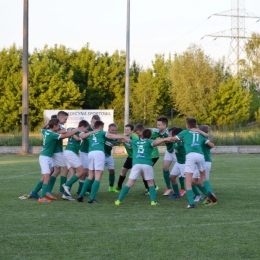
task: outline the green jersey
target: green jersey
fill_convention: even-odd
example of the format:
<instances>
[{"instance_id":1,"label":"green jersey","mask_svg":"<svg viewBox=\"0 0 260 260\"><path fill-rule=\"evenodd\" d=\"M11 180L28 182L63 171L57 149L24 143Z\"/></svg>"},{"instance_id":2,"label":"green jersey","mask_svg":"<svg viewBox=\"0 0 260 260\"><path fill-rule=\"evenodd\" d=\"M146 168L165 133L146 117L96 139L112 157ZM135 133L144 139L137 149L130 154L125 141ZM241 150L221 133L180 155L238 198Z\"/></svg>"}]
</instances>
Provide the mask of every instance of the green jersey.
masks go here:
<instances>
[{"instance_id":1,"label":"green jersey","mask_svg":"<svg viewBox=\"0 0 260 260\"><path fill-rule=\"evenodd\" d=\"M202 148L204 156L205 162L212 162L211 156L211 152L210 149L211 149L209 145L205 144L203 144Z\"/></svg>"},{"instance_id":2,"label":"green jersey","mask_svg":"<svg viewBox=\"0 0 260 260\"><path fill-rule=\"evenodd\" d=\"M112 149L114 145L119 141L114 139L105 138L105 147L104 145L105 156L111 156Z\"/></svg>"},{"instance_id":3,"label":"green jersey","mask_svg":"<svg viewBox=\"0 0 260 260\"><path fill-rule=\"evenodd\" d=\"M153 149L152 154L152 158L159 158L160 156L159 150L157 146L154 146ZM157 134L153 132L152 131L152 135L151 139L154 140L157 138Z\"/></svg>"},{"instance_id":4,"label":"green jersey","mask_svg":"<svg viewBox=\"0 0 260 260\"><path fill-rule=\"evenodd\" d=\"M202 147L202 145L207 143L208 141L209 140L200 134L200 133L187 130L184 130L178 134L177 137L179 139L183 139L185 148L186 154L193 152L203 154Z\"/></svg>"},{"instance_id":5,"label":"green jersey","mask_svg":"<svg viewBox=\"0 0 260 260\"><path fill-rule=\"evenodd\" d=\"M176 151L177 149L177 152L175 152L177 160L178 163L181 164L185 164L186 158L186 152L184 146L184 144L181 140L180 142L173 142L173 146Z\"/></svg>"},{"instance_id":6,"label":"green jersey","mask_svg":"<svg viewBox=\"0 0 260 260\"><path fill-rule=\"evenodd\" d=\"M129 143L122 142L125 148L129 158L133 158L132 152L133 154L133 152L131 144ZM139 140L139 137L137 136L138 135L132 134L128 137L132 140Z\"/></svg>"},{"instance_id":7,"label":"green jersey","mask_svg":"<svg viewBox=\"0 0 260 260\"><path fill-rule=\"evenodd\" d=\"M88 137L87 137L89 144L89 152L94 151L100 151L104 152L105 138L107 132L103 131L99 131L93 134Z\"/></svg>"},{"instance_id":8,"label":"green jersey","mask_svg":"<svg viewBox=\"0 0 260 260\"><path fill-rule=\"evenodd\" d=\"M53 156L54 151L57 144L57 142L60 138L60 134L54 132L48 129L41 129L41 133L43 134L43 147L41 152L40 155L51 157Z\"/></svg>"},{"instance_id":9,"label":"green jersey","mask_svg":"<svg viewBox=\"0 0 260 260\"><path fill-rule=\"evenodd\" d=\"M63 139L59 139L57 142L56 146L55 147L54 153L59 153L63 152ZM65 129L63 125L61 124L59 124L59 130L61 130Z\"/></svg>"},{"instance_id":10,"label":"green jersey","mask_svg":"<svg viewBox=\"0 0 260 260\"><path fill-rule=\"evenodd\" d=\"M161 133L159 129L158 128L154 128L152 132L152 139L161 138L166 138L170 135L169 134L168 128L167 127L164 133ZM165 143L167 151L170 153L172 153L174 151L173 144L172 142L168 142L170 143Z\"/></svg>"},{"instance_id":11,"label":"green jersey","mask_svg":"<svg viewBox=\"0 0 260 260\"><path fill-rule=\"evenodd\" d=\"M152 159L151 155L153 150L153 145L152 147L153 140L149 139L143 139L139 138L141 139L131 141L130 144L132 145L133 153L133 165L138 164L146 164L152 166Z\"/></svg>"},{"instance_id":12,"label":"green jersey","mask_svg":"<svg viewBox=\"0 0 260 260\"><path fill-rule=\"evenodd\" d=\"M78 155L80 149L81 141L82 140L77 140L72 136L68 139L68 143L65 149L66 150L72 151L73 152ZM82 132L77 132L75 135L79 137Z\"/></svg>"},{"instance_id":13,"label":"green jersey","mask_svg":"<svg viewBox=\"0 0 260 260\"><path fill-rule=\"evenodd\" d=\"M89 142L87 138L86 138L84 139L83 139L81 143L80 150L81 152L88 153L89 151ZM89 132L93 131L92 126L89 126L89 128L87 132Z\"/></svg>"}]
</instances>

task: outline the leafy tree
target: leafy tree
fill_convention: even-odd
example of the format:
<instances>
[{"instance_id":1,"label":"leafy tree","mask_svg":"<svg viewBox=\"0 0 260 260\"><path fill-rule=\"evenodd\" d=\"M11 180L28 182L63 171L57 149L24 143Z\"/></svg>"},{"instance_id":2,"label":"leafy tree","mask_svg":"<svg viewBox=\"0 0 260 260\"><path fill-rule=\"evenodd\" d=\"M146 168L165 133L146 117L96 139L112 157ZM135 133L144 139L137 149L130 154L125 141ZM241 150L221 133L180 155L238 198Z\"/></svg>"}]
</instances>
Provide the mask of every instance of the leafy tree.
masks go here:
<instances>
[{"instance_id":1,"label":"leafy tree","mask_svg":"<svg viewBox=\"0 0 260 260\"><path fill-rule=\"evenodd\" d=\"M182 116L192 116L205 123L209 123L209 106L215 93L217 92L219 84L224 79L223 67L221 63L216 63L208 56L197 46L193 45L186 51L180 55L175 54L170 75L172 83L170 90L170 96L172 100L173 106Z\"/></svg>"},{"instance_id":2,"label":"leafy tree","mask_svg":"<svg viewBox=\"0 0 260 260\"><path fill-rule=\"evenodd\" d=\"M131 117L135 122L139 122L144 124L148 124L153 122L155 117L156 118L159 114L157 108L157 102L159 95L159 89L155 86L154 81L153 73L152 69L146 69L148 70L144 71L139 75L138 82L133 90L131 94L132 109L131 110Z\"/></svg>"},{"instance_id":3,"label":"leafy tree","mask_svg":"<svg viewBox=\"0 0 260 260\"><path fill-rule=\"evenodd\" d=\"M211 119L219 126L228 125L232 125L234 122L234 110L236 110L236 122L239 123L249 119L249 111L251 99L251 96L249 92L246 88L242 86L241 82L234 78L229 78L226 82L220 85L218 91L215 95L211 105L210 104Z\"/></svg>"},{"instance_id":4,"label":"leafy tree","mask_svg":"<svg viewBox=\"0 0 260 260\"><path fill-rule=\"evenodd\" d=\"M2 49L0 53L0 94L0 131L5 132L21 130L22 120L22 50L13 45L8 49Z\"/></svg>"}]
</instances>

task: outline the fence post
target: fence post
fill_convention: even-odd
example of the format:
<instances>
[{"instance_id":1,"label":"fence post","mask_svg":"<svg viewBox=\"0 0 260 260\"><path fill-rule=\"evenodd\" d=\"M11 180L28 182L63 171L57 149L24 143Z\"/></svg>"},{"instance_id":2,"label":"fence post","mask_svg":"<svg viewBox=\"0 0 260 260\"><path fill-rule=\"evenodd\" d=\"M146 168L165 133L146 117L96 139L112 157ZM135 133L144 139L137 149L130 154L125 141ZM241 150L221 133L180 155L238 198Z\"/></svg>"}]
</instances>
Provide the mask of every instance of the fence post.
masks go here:
<instances>
[{"instance_id":1,"label":"fence post","mask_svg":"<svg viewBox=\"0 0 260 260\"><path fill-rule=\"evenodd\" d=\"M236 144L236 107L234 110L234 147Z\"/></svg>"}]
</instances>

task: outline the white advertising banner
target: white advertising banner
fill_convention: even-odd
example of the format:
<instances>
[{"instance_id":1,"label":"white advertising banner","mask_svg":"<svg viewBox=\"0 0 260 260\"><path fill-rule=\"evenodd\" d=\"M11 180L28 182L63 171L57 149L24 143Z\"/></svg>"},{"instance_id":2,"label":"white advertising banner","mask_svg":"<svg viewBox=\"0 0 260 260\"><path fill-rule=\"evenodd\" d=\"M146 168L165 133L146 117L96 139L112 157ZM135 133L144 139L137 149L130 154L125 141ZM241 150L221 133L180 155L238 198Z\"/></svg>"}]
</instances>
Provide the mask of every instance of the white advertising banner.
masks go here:
<instances>
[{"instance_id":1,"label":"white advertising banner","mask_svg":"<svg viewBox=\"0 0 260 260\"><path fill-rule=\"evenodd\" d=\"M99 115L101 120L105 123L104 128L105 132L108 128L108 125L114 122L114 110L62 110L68 113L69 115L67 122L64 126L66 128L71 128L69 127L76 128L78 125L79 121L83 120L87 120L90 124L91 119L93 115ZM57 115L57 113L61 110L44 110L44 124L48 123L48 122L51 118L52 115Z\"/></svg>"}]
</instances>

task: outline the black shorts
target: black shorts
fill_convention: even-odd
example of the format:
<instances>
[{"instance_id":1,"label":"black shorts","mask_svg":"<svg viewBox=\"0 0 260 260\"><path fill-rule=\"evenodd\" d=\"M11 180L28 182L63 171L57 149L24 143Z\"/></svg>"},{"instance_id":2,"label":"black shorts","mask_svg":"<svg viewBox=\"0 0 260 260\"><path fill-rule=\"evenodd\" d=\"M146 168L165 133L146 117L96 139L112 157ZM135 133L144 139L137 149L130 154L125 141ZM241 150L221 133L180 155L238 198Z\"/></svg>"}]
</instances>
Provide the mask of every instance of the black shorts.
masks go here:
<instances>
[{"instance_id":1,"label":"black shorts","mask_svg":"<svg viewBox=\"0 0 260 260\"><path fill-rule=\"evenodd\" d=\"M157 161L158 161L159 157L155 158L152 158L152 164L153 162L152 166L154 166Z\"/></svg>"},{"instance_id":2,"label":"black shorts","mask_svg":"<svg viewBox=\"0 0 260 260\"><path fill-rule=\"evenodd\" d=\"M132 167L132 161L133 159L129 157L127 157L125 162L123 166L123 167L127 169L131 169Z\"/></svg>"}]
</instances>

